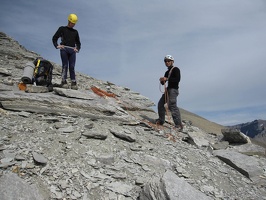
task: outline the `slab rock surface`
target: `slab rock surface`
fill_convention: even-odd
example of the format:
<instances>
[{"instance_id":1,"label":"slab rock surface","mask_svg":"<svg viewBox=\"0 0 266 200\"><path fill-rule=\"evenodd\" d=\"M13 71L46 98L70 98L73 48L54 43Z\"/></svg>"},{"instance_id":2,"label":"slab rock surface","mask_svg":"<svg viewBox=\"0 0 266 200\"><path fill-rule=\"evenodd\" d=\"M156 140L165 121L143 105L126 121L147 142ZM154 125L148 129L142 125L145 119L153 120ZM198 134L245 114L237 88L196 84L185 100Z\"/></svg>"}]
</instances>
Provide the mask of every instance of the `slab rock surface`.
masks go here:
<instances>
[{"instance_id":1,"label":"slab rock surface","mask_svg":"<svg viewBox=\"0 0 266 200\"><path fill-rule=\"evenodd\" d=\"M248 150L249 154L243 154L245 146L240 141L228 142L225 146L222 133L216 130L221 130L221 126L181 109L183 120L184 130L178 132L169 120L162 126L158 126L152 123L158 116L152 108L155 104L144 96L125 87L119 86L107 81L98 80L92 77L77 72L78 90L64 89L59 87L61 78L61 66L52 62L54 66L53 75L53 91L47 91L39 87L30 86L31 90L27 92L18 88L26 63L31 62L40 55L28 50L4 33L0 32L0 185L1 199L37 199L118 200L140 200L151 199L155 200L214 199L221 199L233 200L237 199L258 200L266 199L266 160L262 150L254 155ZM259 149L253 143L248 143L250 149ZM251 162L252 166L244 167L243 163ZM238 140L239 136L233 139Z\"/></svg>"}]
</instances>

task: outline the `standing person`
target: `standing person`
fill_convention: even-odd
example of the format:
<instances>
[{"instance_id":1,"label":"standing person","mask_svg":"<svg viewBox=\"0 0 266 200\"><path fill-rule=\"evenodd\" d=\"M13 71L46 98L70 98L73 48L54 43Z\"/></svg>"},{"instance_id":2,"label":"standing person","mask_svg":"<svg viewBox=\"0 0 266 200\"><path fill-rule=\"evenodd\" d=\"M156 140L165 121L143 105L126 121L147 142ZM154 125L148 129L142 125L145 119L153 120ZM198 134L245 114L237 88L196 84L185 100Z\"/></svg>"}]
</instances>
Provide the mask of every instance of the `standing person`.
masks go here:
<instances>
[{"instance_id":1,"label":"standing person","mask_svg":"<svg viewBox=\"0 0 266 200\"><path fill-rule=\"evenodd\" d=\"M168 85L165 92L160 99L158 103L158 109L159 119L156 120L156 124L158 124L163 125L165 121L166 106L168 107L172 115L173 120L175 124L175 127L182 131L183 127L180 112L178 107L177 106L177 97L179 94L179 83L181 79L180 69L179 68L174 66L174 58L170 55L166 55L164 58L165 66L169 69L165 72L164 77L159 78L159 80L162 85L166 84L168 81Z\"/></svg>"},{"instance_id":2,"label":"standing person","mask_svg":"<svg viewBox=\"0 0 266 200\"><path fill-rule=\"evenodd\" d=\"M67 78L68 68L69 70L71 82L71 89L78 89L75 75L75 71L76 53L78 53L81 47L81 45L78 31L73 28L77 22L78 18L76 14L70 14L68 17L68 25L59 27L59 28L54 35L52 39L53 45L54 45L56 49L60 49L60 53L62 62L62 79L61 86L64 88L68 88L67 81L66 82ZM61 42L59 46L57 42L59 37L61 37Z\"/></svg>"}]
</instances>

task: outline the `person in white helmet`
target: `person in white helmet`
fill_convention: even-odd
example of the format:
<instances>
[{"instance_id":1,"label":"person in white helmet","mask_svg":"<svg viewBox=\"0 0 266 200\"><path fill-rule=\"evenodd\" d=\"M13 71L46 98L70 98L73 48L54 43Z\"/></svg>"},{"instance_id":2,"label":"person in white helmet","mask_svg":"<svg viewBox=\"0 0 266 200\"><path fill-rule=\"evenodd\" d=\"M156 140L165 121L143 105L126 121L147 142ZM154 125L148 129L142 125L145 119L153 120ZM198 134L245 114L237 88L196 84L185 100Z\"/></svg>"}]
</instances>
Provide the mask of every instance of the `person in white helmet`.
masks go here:
<instances>
[{"instance_id":1,"label":"person in white helmet","mask_svg":"<svg viewBox=\"0 0 266 200\"><path fill-rule=\"evenodd\" d=\"M69 70L71 82L71 89L78 89L75 74L76 53L80 51L81 45L78 31L73 28L77 22L78 18L76 14L70 14L68 17L68 25L66 26L61 26L54 35L52 39L53 45L54 45L56 49L60 49L60 54L62 62L62 79L61 86L64 88L68 88L67 80L67 76L68 70ZM57 42L60 36L61 40L61 42L59 46Z\"/></svg>"},{"instance_id":2,"label":"person in white helmet","mask_svg":"<svg viewBox=\"0 0 266 200\"><path fill-rule=\"evenodd\" d=\"M158 111L159 119L156 120L156 124L163 125L165 121L165 116L167 107L170 110L173 120L175 124L175 127L182 131L183 127L180 112L178 107L177 106L177 97L179 94L179 83L181 79L181 75L180 70L179 68L174 66L174 58L170 55L166 55L164 58L165 65L168 69L165 73L163 77L160 77L159 82L163 85L167 83L168 85L165 92L160 99L158 103Z\"/></svg>"}]
</instances>

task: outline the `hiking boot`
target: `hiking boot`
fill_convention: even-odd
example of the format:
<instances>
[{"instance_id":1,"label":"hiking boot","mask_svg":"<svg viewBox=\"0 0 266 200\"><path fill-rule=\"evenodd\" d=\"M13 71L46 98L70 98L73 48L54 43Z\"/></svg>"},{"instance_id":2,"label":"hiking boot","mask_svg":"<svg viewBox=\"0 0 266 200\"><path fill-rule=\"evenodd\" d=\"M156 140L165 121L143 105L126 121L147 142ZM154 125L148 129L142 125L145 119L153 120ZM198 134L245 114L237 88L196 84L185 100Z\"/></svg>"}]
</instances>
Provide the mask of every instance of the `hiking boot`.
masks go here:
<instances>
[{"instance_id":1,"label":"hiking boot","mask_svg":"<svg viewBox=\"0 0 266 200\"><path fill-rule=\"evenodd\" d=\"M177 131L181 131L179 132L183 131L183 125L175 125L175 129L176 127Z\"/></svg>"},{"instance_id":2,"label":"hiking boot","mask_svg":"<svg viewBox=\"0 0 266 200\"><path fill-rule=\"evenodd\" d=\"M77 83L75 82L71 82L71 89L76 90L78 90Z\"/></svg>"},{"instance_id":3,"label":"hiking boot","mask_svg":"<svg viewBox=\"0 0 266 200\"><path fill-rule=\"evenodd\" d=\"M156 119L155 122L156 125L163 125L165 123L160 120L161 119Z\"/></svg>"},{"instance_id":4,"label":"hiking boot","mask_svg":"<svg viewBox=\"0 0 266 200\"><path fill-rule=\"evenodd\" d=\"M53 85L51 84L50 83L47 87L49 92L52 92L53 90Z\"/></svg>"},{"instance_id":5,"label":"hiking boot","mask_svg":"<svg viewBox=\"0 0 266 200\"><path fill-rule=\"evenodd\" d=\"M68 85L66 80L62 80L61 84L61 88L68 89Z\"/></svg>"}]
</instances>

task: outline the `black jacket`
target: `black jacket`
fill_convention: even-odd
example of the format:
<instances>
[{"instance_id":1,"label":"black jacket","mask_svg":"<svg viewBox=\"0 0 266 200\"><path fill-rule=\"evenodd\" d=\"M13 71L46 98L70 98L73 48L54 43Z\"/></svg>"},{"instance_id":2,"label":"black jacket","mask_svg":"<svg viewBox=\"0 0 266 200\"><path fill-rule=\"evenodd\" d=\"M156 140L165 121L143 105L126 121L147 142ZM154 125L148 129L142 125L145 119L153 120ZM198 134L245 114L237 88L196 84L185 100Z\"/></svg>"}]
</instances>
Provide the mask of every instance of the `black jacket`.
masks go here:
<instances>
[{"instance_id":1,"label":"black jacket","mask_svg":"<svg viewBox=\"0 0 266 200\"><path fill-rule=\"evenodd\" d=\"M79 36L78 31L72 28L70 28L66 26L61 26L54 35L52 39L53 45L57 48L58 44L57 42L59 37L61 37L61 45L67 45L65 46L76 47L79 51L81 47L80 39Z\"/></svg>"},{"instance_id":2,"label":"black jacket","mask_svg":"<svg viewBox=\"0 0 266 200\"><path fill-rule=\"evenodd\" d=\"M166 88L173 88L178 89L179 87L179 83L181 79L181 75L180 70L178 67L175 67L173 68L173 66L171 67L169 67L167 71L165 73L164 77L168 78L168 87ZM171 72L170 77L168 77L169 73L172 68L174 69Z\"/></svg>"}]
</instances>

